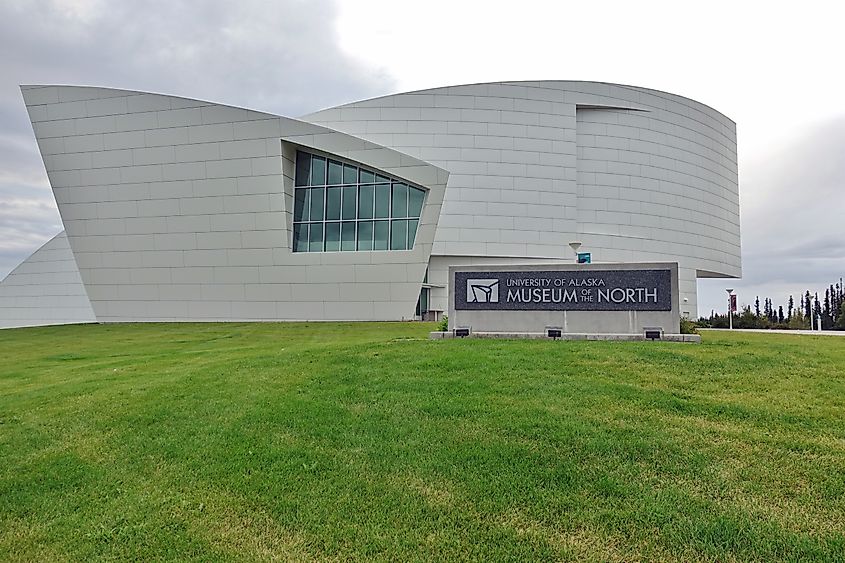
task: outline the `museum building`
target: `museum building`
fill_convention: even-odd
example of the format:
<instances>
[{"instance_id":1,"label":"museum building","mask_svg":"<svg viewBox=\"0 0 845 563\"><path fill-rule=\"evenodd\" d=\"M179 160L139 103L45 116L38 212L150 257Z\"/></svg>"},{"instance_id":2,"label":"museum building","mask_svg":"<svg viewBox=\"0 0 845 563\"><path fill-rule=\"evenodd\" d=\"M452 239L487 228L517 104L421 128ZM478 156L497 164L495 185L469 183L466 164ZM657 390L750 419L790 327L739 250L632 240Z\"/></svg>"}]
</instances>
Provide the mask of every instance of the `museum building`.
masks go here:
<instances>
[{"instance_id":1,"label":"museum building","mask_svg":"<svg viewBox=\"0 0 845 563\"><path fill-rule=\"evenodd\" d=\"M186 98L117 89L68 86L21 86L22 94L65 229L0 281L0 327L96 322L282 320L402 320L437 317L448 309L449 266L555 264L575 261L570 242L580 241L594 263L677 262L680 314L696 316L696 279L741 277L739 201L735 123L712 108L680 96L637 87L594 82L542 81L463 85L392 95L327 109L296 119Z\"/></svg>"}]
</instances>

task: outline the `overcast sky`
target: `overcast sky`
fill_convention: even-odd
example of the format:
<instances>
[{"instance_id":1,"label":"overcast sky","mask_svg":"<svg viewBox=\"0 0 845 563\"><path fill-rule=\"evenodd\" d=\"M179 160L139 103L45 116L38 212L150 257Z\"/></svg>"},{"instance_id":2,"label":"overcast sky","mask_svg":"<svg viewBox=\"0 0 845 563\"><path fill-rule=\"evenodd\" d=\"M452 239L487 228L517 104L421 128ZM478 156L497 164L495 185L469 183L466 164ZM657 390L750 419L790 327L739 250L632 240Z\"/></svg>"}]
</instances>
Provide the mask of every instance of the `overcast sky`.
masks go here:
<instances>
[{"instance_id":1,"label":"overcast sky","mask_svg":"<svg viewBox=\"0 0 845 563\"><path fill-rule=\"evenodd\" d=\"M483 81L556 79L616 82L666 90L708 104L738 122L744 279L699 281L699 311L724 310L724 287L737 288L741 303L752 303L756 295L773 297L776 305L805 289L820 290L845 273L845 81L841 27L845 9L834 2L540 2L359 0L342 2L323 0L230 1L4 0L0 8L0 279L62 227L17 85L31 83L67 83L135 89L199 98L293 116L349 101L407 90Z\"/></svg>"}]
</instances>

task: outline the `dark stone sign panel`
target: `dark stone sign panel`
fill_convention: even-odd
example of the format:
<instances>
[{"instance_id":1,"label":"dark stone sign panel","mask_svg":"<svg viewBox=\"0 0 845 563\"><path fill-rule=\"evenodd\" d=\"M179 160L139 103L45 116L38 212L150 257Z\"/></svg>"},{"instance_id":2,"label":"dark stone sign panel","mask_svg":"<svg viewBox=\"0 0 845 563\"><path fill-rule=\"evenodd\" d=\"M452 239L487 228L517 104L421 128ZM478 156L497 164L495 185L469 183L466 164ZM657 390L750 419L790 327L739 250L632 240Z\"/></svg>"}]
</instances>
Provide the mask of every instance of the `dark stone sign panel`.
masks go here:
<instances>
[{"instance_id":1,"label":"dark stone sign panel","mask_svg":"<svg viewBox=\"0 0 845 563\"><path fill-rule=\"evenodd\" d=\"M453 297L455 310L528 311L534 310L543 311L670 311L672 307L672 286L671 271L667 269L626 270L483 271L455 272Z\"/></svg>"}]
</instances>

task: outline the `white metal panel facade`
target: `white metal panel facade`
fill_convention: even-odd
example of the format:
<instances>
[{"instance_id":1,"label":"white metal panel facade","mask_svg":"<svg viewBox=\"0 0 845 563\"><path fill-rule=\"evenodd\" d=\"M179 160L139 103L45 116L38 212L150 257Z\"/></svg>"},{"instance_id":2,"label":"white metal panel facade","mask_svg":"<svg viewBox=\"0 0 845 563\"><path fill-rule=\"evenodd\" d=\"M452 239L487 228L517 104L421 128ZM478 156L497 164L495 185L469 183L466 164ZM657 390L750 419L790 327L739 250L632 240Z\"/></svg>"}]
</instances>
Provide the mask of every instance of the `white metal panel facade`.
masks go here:
<instances>
[{"instance_id":1,"label":"white metal panel facade","mask_svg":"<svg viewBox=\"0 0 845 563\"><path fill-rule=\"evenodd\" d=\"M682 314L696 314L696 277L741 276L739 205L735 123L710 107L679 96L636 87L590 82L542 81L465 85L388 96L324 110L298 120L195 100L133 91L67 86L23 86L22 91L67 234L67 240L97 321L218 320L394 320L411 318L427 267L432 309L446 310L448 265L572 261L569 241L580 240L596 262L678 261ZM428 190L414 249L406 251L292 252L295 150L311 150L375 168Z\"/></svg>"},{"instance_id":2,"label":"white metal panel facade","mask_svg":"<svg viewBox=\"0 0 845 563\"><path fill-rule=\"evenodd\" d=\"M683 313L696 315L696 278L699 272L728 277L741 276L739 205L735 123L710 107L676 95L630 86L589 82L544 81L464 85L388 96L328 109L304 117L308 120L388 146L440 166L451 173L434 249L430 281L445 286L449 263L569 260L573 258L568 243L577 239L600 262L678 261ZM438 308L446 309L447 294L443 288L431 297Z\"/></svg>"}]
</instances>

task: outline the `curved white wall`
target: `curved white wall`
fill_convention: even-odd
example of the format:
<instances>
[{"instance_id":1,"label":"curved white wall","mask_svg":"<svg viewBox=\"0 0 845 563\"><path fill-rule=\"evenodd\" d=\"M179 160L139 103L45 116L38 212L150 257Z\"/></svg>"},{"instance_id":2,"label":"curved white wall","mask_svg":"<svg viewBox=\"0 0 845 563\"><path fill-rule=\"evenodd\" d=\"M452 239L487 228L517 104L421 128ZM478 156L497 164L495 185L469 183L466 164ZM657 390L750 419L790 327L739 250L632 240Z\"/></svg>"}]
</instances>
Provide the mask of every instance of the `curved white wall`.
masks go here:
<instances>
[{"instance_id":1,"label":"curved white wall","mask_svg":"<svg viewBox=\"0 0 845 563\"><path fill-rule=\"evenodd\" d=\"M696 315L696 276L741 276L739 216L735 123L701 103L674 95L641 88L601 83L548 81L466 85L400 94L350 104L311 114L304 119L391 147L441 167L451 172L434 248L429 281L446 284L445 266L451 263L480 263L573 258L568 243L576 239L600 262L678 261L683 312ZM434 306L446 309L445 289L433 294Z\"/></svg>"},{"instance_id":2,"label":"curved white wall","mask_svg":"<svg viewBox=\"0 0 845 563\"><path fill-rule=\"evenodd\" d=\"M96 321L65 233L61 232L45 244L11 272L0 284L0 328L61 324L88 323Z\"/></svg>"}]
</instances>

